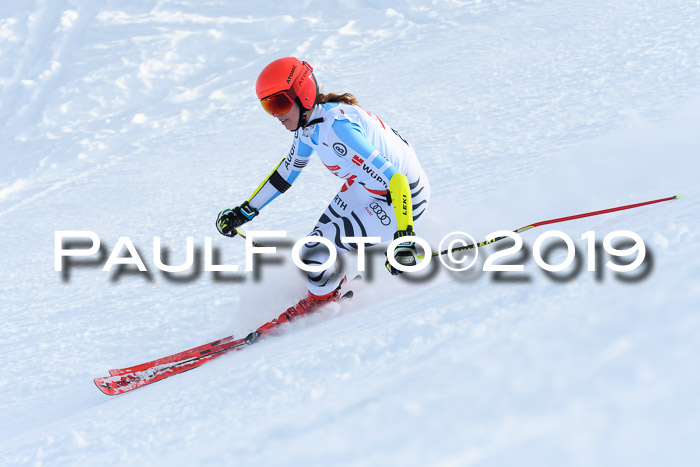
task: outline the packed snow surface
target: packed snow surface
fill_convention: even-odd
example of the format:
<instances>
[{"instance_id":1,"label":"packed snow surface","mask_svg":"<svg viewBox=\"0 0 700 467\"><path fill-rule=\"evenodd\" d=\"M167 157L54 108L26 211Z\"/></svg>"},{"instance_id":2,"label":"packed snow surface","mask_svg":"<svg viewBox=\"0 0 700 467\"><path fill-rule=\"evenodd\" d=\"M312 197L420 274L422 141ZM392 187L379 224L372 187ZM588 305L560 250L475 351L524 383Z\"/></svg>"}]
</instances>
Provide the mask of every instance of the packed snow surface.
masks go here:
<instances>
[{"instance_id":1,"label":"packed snow surface","mask_svg":"<svg viewBox=\"0 0 700 467\"><path fill-rule=\"evenodd\" d=\"M41 0L0 5L0 370L0 465L19 465L471 465L698 465L700 461L700 234L700 6L697 1L393 1L290 2ZM484 260L498 248L484 247L474 268L457 274L438 263L413 278L393 278L383 270L383 252L376 251L353 299L287 325L277 335L191 371L116 398L96 390L91 378L232 334L243 336L305 295L304 275L290 262L290 248L282 247L253 273L244 272L245 242L219 236L213 225L217 212L243 202L288 150L292 135L260 108L253 89L257 74L270 61L290 54L310 62L324 91L353 92L363 106L399 131L415 148L432 183L432 205L416 231L436 248L445 234L462 230L481 240L494 231L516 229L539 221L682 194L682 199L524 231L524 250L500 260L500 264L524 264L524 272L482 272ZM265 209L249 228L287 231L290 242L306 235L342 183L314 159L291 190ZM617 274L605 265L604 236L622 229L641 236L648 255L638 271ZM575 241L577 263L550 278L534 260L535 239L555 228ZM55 271L55 231L91 231L99 237L102 251L59 272ZM123 236L131 240L148 271L129 266L101 271ZM171 265L186 262L186 237L193 237L196 261L186 272L167 274L155 267L153 238L158 237ZM240 272L215 274L202 267L207 236L220 263L240 265ZM587 231L594 231L600 257L595 271L589 271ZM547 261L559 264L567 257L561 240Z\"/></svg>"}]
</instances>

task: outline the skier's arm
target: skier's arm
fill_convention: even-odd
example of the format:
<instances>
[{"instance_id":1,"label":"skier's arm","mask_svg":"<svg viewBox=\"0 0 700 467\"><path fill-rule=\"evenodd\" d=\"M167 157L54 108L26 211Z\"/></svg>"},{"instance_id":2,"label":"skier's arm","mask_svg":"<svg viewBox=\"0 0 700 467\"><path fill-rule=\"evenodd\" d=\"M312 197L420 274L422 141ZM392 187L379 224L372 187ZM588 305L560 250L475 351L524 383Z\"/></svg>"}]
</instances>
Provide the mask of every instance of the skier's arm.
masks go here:
<instances>
[{"instance_id":1,"label":"skier's arm","mask_svg":"<svg viewBox=\"0 0 700 467\"><path fill-rule=\"evenodd\" d=\"M249 198L236 208L223 210L219 213L216 224L217 228L222 235L229 236L236 236L236 228L258 216L260 210L278 196L286 191L298 176L301 170L306 166L309 157L313 152L312 148L302 142L296 137L289 153L263 181Z\"/></svg>"},{"instance_id":2,"label":"skier's arm","mask_svg":"<svg viewBox=\"0 0 700 467\"><path fill-rule=\"evenodd\" d=\"M397 231L413 232L412 198L409 183L407 177L399 173L395 173L390 180L390 193L397 223Z\"/></svg>"},{"instance_id":3,"label":"skier's arm","mask_svg":"<svg viewBox=\"0 0 700 467\"><path fill-rule=\"evenodd\" d=\"M397 230L403 231L412 230L412 199L408 179L404 174L399 173L395 166L390 162L368 141L359 125L346 119L334 121L332 128L335 134L342 142L353 150L362 159L362 163L374 169L380 183L387 187L393 205L397 223Z\"/></svg>"},{"instance_id":4,"label":"skier's arm","mask_svg":"<svg viewBox=\"0 0 700 467\"><path fill-rule=\"evenodd\" d=\"M397 226L394 238L415 235L413 229L412 197L408 180L404 174L399 173L395 166L389 161L368 141L359 125L348 120L336 120L332 128L338 138L362 158L362 163L373 167L379 175L380 180L388 189L394 210ZM394 258L400 265L409 266L417 265L417 251L414 242L402 242L395 249L393 253ZM387 259L385 266L392 275L396 275L402 272L392 266Z\"/></svg>"},{"instance_id":5,"label":"skier's arm","mask_svg":"<svg viewBox=\"0 0 700 467\"><path fill-rule=\"evenodd\" d=\"M287 191L300 174L302 169L307 165L309 158L313 152L312 148L301 141L296 137L288 155L284 158L279 163L266 179L260 184L247 201L255 209L260 210L281 194Z\"/></svg>"}]
</instances>

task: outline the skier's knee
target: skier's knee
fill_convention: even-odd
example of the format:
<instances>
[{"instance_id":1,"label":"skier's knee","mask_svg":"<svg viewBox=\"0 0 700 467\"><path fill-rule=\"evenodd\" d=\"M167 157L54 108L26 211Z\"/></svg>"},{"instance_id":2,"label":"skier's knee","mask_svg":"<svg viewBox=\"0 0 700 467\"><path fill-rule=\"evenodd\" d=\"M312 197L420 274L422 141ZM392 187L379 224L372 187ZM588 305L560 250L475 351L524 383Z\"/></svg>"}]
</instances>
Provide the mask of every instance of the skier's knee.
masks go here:
<instances>
[{"instance_id":1,"label":"skier's knee","mask_svg":"<svg viewBox=\"0 0 700 467\"><path fill-rule=\"evenodd\" d=\"M318 242L311 244L306 244L301 248L300 255L300 259L303 264L307 266L317 266L325 264L330 257L330 253L328 249L324 244Z\"/></svg>"}]
</instances>

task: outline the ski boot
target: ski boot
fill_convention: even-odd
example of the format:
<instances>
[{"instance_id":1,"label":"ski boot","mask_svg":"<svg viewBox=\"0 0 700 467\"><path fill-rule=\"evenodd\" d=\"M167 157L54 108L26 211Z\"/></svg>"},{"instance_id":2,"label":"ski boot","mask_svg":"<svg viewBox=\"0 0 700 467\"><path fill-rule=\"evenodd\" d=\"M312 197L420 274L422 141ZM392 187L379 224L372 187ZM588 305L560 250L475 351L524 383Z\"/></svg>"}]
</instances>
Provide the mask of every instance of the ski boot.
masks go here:
<instances>
[{"instance_id":1,"label":"ski boot","mask_svg":"<svg viewBox=\"0 0 700 467\"><path fill-rule=\"evenodd\" d=\"M252 344L261 336L270 332L279 325L293 320L298 317L306 315L316 310L325 304L337 301L341 298L340 288L347 282L344 277L339 286L333 291L324 295L315 295L309 292L307 296L301 300L295 305L289 308L275 319L263 325L255 331L249 334L246 338L246 344Z\"/></svg>"}]
</instances>

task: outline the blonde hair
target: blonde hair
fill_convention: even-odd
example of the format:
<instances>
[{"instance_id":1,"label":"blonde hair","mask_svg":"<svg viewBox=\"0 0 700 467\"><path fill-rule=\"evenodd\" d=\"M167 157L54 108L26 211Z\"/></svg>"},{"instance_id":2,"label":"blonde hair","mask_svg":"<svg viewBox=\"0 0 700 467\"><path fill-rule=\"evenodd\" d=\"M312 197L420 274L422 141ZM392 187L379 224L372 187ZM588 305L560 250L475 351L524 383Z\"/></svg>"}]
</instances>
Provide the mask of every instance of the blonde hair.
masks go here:
<instances>
[{"instance_id":1,"label":"blonde hair","mask_svg":"<svg viewBox=\"0 0 700 467\"><path fill-rule=\"evenodd\" d=\"M316 100L316 104L321 104L335 102L348 104L353 105L359 105L358 101L354 95L350 93L336 94L338 93L329 93L327 94L319 93Z\"/></svg>"}]
</instances>

